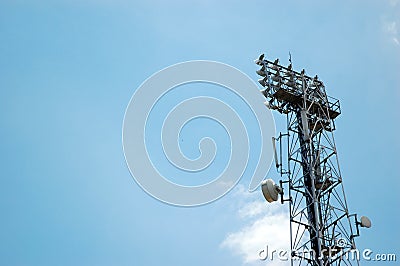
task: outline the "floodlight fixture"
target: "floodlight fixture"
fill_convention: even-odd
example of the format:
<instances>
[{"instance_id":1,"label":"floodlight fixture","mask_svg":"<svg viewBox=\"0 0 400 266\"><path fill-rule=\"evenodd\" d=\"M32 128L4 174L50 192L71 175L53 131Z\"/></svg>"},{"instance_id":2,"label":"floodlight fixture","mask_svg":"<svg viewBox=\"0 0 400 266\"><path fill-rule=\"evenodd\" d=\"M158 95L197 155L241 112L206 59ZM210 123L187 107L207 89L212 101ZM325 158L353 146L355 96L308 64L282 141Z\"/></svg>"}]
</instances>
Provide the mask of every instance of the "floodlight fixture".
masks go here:
<instances>
[{"instance_id":1,"label":"floodlight fixture","mask_svg":"<svg viewBox=\"0 0 400 266\"><path fill-rule=\"evenodd\" d=\"M273 75L272 78L273 81L279 82L281 78L279 71L279 69L276 74L277 75Z\"/></svg>"},{"instance_id":2,"label":"floodlight fixture","mask_svg":"<svg viewBox=\"0 0 400 266\"><path fill-rule=\"evenodd\" d=\"M264 77L268 74L265 72L265 67L263 66L261 69L256 71L257 74Z\"/></svg>"},{"instance_id":3,"label":"floodlight fixture","mask_svg":"<svg viewBox=\"0 0 400 266\"><path fill-rule=\"evenodd\" d=\"M261 54L258 59L257 58L254 62L258 65L263 65L264 54Z\"/></svg>"},{"instance_id":4,"label":"floodlight fixture","mask_svg":"<svg viewBox=\"0 0 400 266\"><path fill-rule=\"evenodd\" d=\"M259 79L258 81L263 87L267 86L268 83L267 82L265 78L263 79Z\"/></svg>"}]
</instances>

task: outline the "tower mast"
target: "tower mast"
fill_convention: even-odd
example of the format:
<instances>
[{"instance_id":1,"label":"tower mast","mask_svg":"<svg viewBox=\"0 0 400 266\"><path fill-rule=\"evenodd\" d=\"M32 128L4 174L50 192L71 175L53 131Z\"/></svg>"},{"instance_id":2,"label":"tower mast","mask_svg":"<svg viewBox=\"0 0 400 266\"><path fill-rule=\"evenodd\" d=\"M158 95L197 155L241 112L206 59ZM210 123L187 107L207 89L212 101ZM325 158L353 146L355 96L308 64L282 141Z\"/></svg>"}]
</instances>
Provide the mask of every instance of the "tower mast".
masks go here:
<instances>
[{"instance_id":1,"label":"tower mast","mask_svg":"<svg viewBox=\"0 0 400 266\"><path fill-rule=\"evenodd\" d=\"M354 238L359 235L358 225L370 227L357 221L357 216L349 214L337 157L337 151L333 134L335 127L335 120L341 113L339 101L327 95L323 82L319 80L318 76L312 77L306 75L304 68L301 72L293 71L291 61L288 67L279 64L279 60L269 61L262 55L254 62L262 68L255 72L263 78L258 81L264 87L262 92L266 99L265 106L286 116L287 122L286 132L273 139L273 147L278 147L280 156L275 159L277 168L282 178L279 185L275 185L271 179L264 181L262 187L265 198L270 202L277 200L280 193L282 203L289 201L292 265L310 265L314 266L337 265L358 265L358 260ZM353 233L355 225L357 234Z\"/></svg>"}]
</instances>

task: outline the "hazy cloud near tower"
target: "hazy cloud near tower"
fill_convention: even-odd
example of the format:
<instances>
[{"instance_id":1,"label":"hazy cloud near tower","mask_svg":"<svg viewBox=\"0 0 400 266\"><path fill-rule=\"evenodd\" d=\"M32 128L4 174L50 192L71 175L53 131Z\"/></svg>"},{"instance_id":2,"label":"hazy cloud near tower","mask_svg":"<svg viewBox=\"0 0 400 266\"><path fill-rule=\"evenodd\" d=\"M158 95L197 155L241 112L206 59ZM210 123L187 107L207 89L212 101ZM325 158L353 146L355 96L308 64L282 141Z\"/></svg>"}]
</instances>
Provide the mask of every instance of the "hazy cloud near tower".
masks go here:
<instances>
[{"instance_id":1,"label":"hazy cloud near tower","mask_svg":"<svg viewBox=\"0 0 400 266\"><path fill-rule=\"evenodd\" d=\"M269 204L265 201L259 193L248 193L244 187L239 185L234 193L239 202L237 208L237 218L244 225L238 230L227 234L220 247L230 249L236 255L240 256L244 264L249 265L278 265L282 266L290 264L290 261L281 261L275 256L273 260L269 257L264 261L260 260L259 253L268 246L269 254L273 250L290 250L289 218L288 213L287 206L276 202Z\"/></svg>"},{"instance_id":2,"label":"hazy cloud near tower","mask_svg":"<svg viewBox=\"0 0 400 266\"><path fill-rule=\"evenodd\" d=\"M398 23L395 21L386 21L388 22L384 22L384 31L388 34L391 39L396 45L400 45L399 35L398 30Z\"/></svg>"},{"instance_id":3,"label":"hazy cloud near tower","mask_svg":"<svg viewBox=\"0 0 400 266\"><path fill-rule=\"evenodd\" d=\"M382 27L383 31L389 38L391 42L398 46L400 46L400 37L399 26L400 22L399 18L400 10L400 0L389 0L389 4L390 8L383 16L382 21Z\"/></svg>"}]
</instances>

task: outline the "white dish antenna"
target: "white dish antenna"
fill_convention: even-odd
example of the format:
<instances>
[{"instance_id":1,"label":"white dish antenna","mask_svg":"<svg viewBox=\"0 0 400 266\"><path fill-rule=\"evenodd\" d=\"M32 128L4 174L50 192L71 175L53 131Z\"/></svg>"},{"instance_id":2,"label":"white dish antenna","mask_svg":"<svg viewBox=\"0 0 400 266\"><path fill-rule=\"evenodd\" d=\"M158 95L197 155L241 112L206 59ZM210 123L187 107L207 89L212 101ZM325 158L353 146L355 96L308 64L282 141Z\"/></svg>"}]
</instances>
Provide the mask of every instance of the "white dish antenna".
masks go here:
<instances>
[{"instance_id":1,"label":"white dish antenna","mask_svg":"<svg viewBox=\"0 0 400 266\"><path fill-rule=\"evenodd\" d=\"M275 183L272 179L266 179L268 180L264 180L261 184L262 192L266 200L270 203L278 200L278 197L279 195L282 191L282 189L277 185Z\"/></svg>"},{"instance_id":2,"label":"white dish antenna","mask_svg":"<svg viewBox=\"0 0 400 266\"><path fill-rule=\"evenodd\" d=\"M370 228L372 225L371 220L369 218L365 216L361 216L360 221L361 219L360 223L361 227Z\"/></svg>"}]
</instances>

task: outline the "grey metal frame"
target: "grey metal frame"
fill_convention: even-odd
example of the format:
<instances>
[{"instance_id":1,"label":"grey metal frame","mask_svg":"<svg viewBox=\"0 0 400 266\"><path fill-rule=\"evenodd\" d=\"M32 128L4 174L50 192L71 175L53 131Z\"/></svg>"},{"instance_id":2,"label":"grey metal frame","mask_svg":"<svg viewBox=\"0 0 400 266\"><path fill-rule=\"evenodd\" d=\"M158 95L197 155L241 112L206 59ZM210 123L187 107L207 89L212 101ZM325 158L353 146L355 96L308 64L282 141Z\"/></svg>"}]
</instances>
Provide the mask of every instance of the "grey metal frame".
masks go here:
<instances>
[{"instance_id":1,"label":"grey metal frame","mask_svg":"<svg viewBox=\"0 0 400 266\"><path fill-rule=\"evenodd\" d=\"M355 247L353 228L346 201L333 133L335 129L335 118L341 114L339 101L327 95L323 82L319 81L317 75L313 78L305 75L305 71L297 72L293 70L291 64L287 67L280 65L278 60L272 61L264 60L263 56L255 62L262 67L257 73L264 78L258 81L265 88L262 92L267 99L266 106L287 116L287 127L286 132L273 139L275 147L279 148L279 158L276 158L276 166L282 178L279 185L286 193L281 195L281 202L289 201L292 265L358 265L358 261L354 256Z\"/></svg>"}]
</instances>

